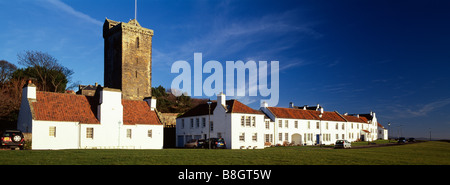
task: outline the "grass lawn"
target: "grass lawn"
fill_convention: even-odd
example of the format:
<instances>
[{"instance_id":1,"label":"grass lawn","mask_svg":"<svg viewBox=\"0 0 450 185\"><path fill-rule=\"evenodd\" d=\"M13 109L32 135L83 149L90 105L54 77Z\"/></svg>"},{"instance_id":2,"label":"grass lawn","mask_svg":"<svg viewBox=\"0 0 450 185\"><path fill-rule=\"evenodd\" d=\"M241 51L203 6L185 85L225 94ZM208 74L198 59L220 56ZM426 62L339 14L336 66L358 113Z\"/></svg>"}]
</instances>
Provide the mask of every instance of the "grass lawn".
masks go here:
<instances>
[{"instance_id":1,"label":"grass lawn","mask_svg":"<svg viewBox=\"0 0 450 185\"><path fill-rule=\"evenodd\" d=\"M24 164L29 165L450 165L450 142L431 141L413 144L394 146L357 149L336 149L313 147L276 147L259 150L217 150L195 149L174 149L152 150L66 150L44 151L22 150L22 151L0 150L0 165L20 165Z\"/></svg>"}]
</instances>

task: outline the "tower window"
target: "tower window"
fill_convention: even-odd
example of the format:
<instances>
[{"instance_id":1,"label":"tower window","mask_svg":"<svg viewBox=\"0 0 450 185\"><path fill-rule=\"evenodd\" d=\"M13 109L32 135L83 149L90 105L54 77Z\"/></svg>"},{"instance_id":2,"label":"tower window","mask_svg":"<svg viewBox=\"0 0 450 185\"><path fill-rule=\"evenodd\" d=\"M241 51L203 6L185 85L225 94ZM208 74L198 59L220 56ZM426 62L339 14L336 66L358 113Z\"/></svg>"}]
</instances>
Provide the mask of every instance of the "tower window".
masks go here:
<instances>
[{"instance_id":1,"label":"tower window","mask_svg":"<svg viewBox=\"0 0 450 185\"><path fill-rule=\"evenodd\" d=\"M139 48L139 37L137 37L136 40L136 48Z\"/></svg>"},{"instance_id":2,"label":"tower window","mask_svg":"<svg viewBox=\"0 0 450 185\"><path fill-rule=\"evenodd\" d=\"M135 71L135 76L137 79L138 74L137 76L137 71Z\"/></svg>"}]
</instances>

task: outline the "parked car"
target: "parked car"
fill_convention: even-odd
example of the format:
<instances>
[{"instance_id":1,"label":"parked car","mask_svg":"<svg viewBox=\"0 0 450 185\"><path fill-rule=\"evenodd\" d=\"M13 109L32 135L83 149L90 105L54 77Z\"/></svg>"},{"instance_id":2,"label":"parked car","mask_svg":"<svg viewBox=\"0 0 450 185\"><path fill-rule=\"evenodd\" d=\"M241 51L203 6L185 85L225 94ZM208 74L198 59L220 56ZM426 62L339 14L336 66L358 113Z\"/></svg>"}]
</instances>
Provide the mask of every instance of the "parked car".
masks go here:
<instances>
[{"instance_id":1,"label":"parked car","mask_svg":"<svg viewBox=\"0 0 450 185\"><path fill-rule=\"evenodd\" d=\"M197 148L204 148L206 144L206 140L204 139L198 139L197 146Z\"/></svg>"},{"instance_id":2,"label":"parked car","mask_svg":"<svg viewBox=\"0 0 450 185\"><path fill-rule=\"evenodd\" d=\"M408 142L416 142L415 138L408 138Z\"/></svg>"},{"instance_id":3,"label":"parked car","mask_svg":"<svg viewBox=\"0 0 450 185\"><path fill-rule=\"evenodd\" d=\"M345 140L337 140L335 144L334 148L345 148L343 149L347 148L351 148L351 143L349 141Z\"/></svg>"},{"instance_id":4,"label":"parked car","mask_svg":"<svg viewBox=\"0 0 450 185\"><path fill-rule=\"evenodd\" d=\"M185 144L185 148L197 148L198 146L198 140L196 139L192 139L190 140Z\"/></svg>"},{"instance_id":5,"label":"parked car","mask_svg":"<svg viewBox=\"0 0 450 185\"><path fill-rule=\"evenodd\" d=\"M406 143L406 141L405 137L399 137L398 140L397 144L398 143Z\"/></svg>"},{"instance_id":6,"label":"parked car","mask_svg":"<svg viewBox=\"0 0 450 185\"><path fill-rule=\"evenodd\" d=\"M211 142L211 149L222 148L222 149L226 149L226 143L224 139L222 138L210 138ZM204 148L209 148L209 140L208 138L205 142L205 144Z\"/></svg>"},{"instance_id":7,"label":"parked car","mask_svg":"<svg viewBox=\"0 0 450 185\"><path fill-rule=\"evenodd\" d=\"M24 142L24 137L22 132L17 130L5 130L0 132L1 147L4 148L16 148L23 149L25 141Z\"/></svg>"}]
</instances>

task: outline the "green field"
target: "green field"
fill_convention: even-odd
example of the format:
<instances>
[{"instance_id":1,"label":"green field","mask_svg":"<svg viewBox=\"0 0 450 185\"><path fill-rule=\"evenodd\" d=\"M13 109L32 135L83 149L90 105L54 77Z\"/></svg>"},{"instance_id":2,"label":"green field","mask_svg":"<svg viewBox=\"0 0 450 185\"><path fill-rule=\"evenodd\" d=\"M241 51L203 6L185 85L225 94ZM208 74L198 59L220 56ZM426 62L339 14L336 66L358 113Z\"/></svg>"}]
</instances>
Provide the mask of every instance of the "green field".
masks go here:
<instances>
[{"instance_id":1,"label":"green field","mask_svg":"<svg viewBox=\"0 0 450 185\"><path fill-rule=\"evenodd\" d=\"M394 146L357 149L337 149L313 147L278 147L268 148L261 150L217 150L195 149L174 149L152 150L66 150L44 151L22 150L22 151L0 150L0 165L54 165L450 165L450 142L431 141L413 144Z\"/></svg>"}]
</instances>

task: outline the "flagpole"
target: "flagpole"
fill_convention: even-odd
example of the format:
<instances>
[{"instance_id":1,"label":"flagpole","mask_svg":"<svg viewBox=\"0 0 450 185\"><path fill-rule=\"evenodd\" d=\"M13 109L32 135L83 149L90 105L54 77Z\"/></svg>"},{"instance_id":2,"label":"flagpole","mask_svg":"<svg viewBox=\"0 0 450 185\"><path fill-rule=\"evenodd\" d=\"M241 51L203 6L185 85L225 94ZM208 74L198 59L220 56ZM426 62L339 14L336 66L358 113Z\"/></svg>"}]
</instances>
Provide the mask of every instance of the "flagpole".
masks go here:
<instances>
[{"instance_id":1,"label":"flagpole","mask_svg":"<svg viewBox=\"0 0 450 185\"><path fill-rule=\"evenodd\" d=\"M135 25L137 25L136 20L137 22L137 0L135 0Z\"/></svg>"}]
</instances>

